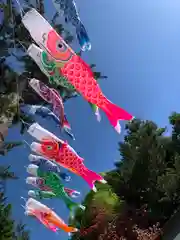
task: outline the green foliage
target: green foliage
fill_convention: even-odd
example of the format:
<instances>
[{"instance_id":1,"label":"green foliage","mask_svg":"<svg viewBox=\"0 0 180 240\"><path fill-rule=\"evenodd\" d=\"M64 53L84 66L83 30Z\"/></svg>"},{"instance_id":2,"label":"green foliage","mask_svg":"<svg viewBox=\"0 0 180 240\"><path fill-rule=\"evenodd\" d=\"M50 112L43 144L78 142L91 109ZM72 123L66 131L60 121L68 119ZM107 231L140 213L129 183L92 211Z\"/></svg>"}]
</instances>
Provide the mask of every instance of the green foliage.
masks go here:
<instances>
[{"instance_id":1,"label":"green foliage","mask_svg":"<svg viewBox=\"0 0 180 240\"><path fill-rule=\"evenodd\" d=\"M14 240L30 240L29 233L30 232L26 230L26 226L24 224L20 223L16 225L15 228L13 239Z\"/></svg>"},{"instance_id":2,"label":"green foliage","mask_svg":"<svg viewBox=\"0 0 180 240\"><path fill-rule=\"evenodd\" d=\"M92 237L98 234L102 231L106 225L108 220L112 219L116 214L123 206L124 202L119 200L119 199L116 194L112 191L111 187L107 184L98 184L97 182L97 189L98 191L96 193L92 191L87 195L83 203L84 207L85 205L87 210L83 211L79 209L76 212L75 217L74 219L70 221L70 224L77 227L78 228L80 228L80 232L74 235L72 239L84 239L84 235L89 239L93 239ZM91 223L93 223L93 226L91 226Z\"/></svg>"},{"instance_id":3,"label":"green foliage","mask_svg":"<svg viewBox=\"0 0 180 240\"><path fill-rule=\"evenodd\" d=\"M18 99L18 95L15 93L10 93L8 94L0 94L0 122L7 123L12 123L14 117L18 110L18 105L17 101L19 101Z\"/></svg>"},{"instance_id":4,"label":"green foliage","mask_svg":"<svg viewBox=\"0 0 180 240\"><path fill-rule=\"evenodd\" d=\"M0 239L3 240L29 240L29 232L25 230L25 226L21 224L15 225L14 221L11 218L11 213L12 207L10 204L6 204L6 203L3 192L1 190L0 195Z\"/></svg>"},{"instance_id":5,"label":"green foliage","mask_svg":"<svg viewBox=\"0 0 180 240\"><path fill-rule=\"evenodd\" d=\"M13 142L3 142L0 147L0 155L3 155L4 156L10 151L16 147L21 146L24 144L22 141L15 141Z\"/></svg>"},{"instance_id":6,"label":"green foliage","mask_svg":"<svg viewBox=\"0 0 180 240\"><path fill-rule=\"evenodd\" d=\"M169 121L172 126L172 136L173 146L180 155L180 114L175 112L174 111L170 117L169 116Z\"/></svg>"},{"instance_id":7,"label":"green foliage","mask_svg":"<svg viewBox=\"0 0 180 240\"><path fill-rule=\"evenodd\" d=\"M78 211L74 220L74 224L79 223L83 229L81 229L79 234L75 234L72 239L88 240L92 239L96 240L109 239L153 239L160 234L160 229L164 224L172 215L180 205L180 114L174 112L169 118L169 121L172 126L172 136L165 136L166 128L159 128L153 121L143 121L136 119L126 124L126 134L123 141L119 143L120 160L115 163L115 169L107 173L103 174L109 185L98 185L99 188L97 193L90 192L85 199L85 205L88 207L85 213ZM101 212L105 208L103 219L108 219L108 223L101 219L102 225L97 224L96 218ZM111 206L118 206L118 202L121 207L115 208ZM85 230L86 234L82 234Z\"/></svg>"},{"instance_id":8,"label":"green foliage","mask_svg":"<svg viewBox=\"0 0 180 240\"><path fill-rule=\"evenodd\" d=\"M0 179L4 181L4 180L13 179L17 179L17 176L15 176L14 172L10 171L10 166L6 167L4 166L0 166Z\"/></svg>"},{"instance_id":9,"label":"green foliage","mask_svg":"<svg viewBox=\"0 0 180 240\"><path fill-rule=\"evenodd\" d=\"M13 239L13 224L14 224L12 220L10 218L11 210L11 206L10 204L6 205L1 198L0 211L1 209L0 214L0 230L1 228L0 236L1 234L0 238L3 240L9 239L9 240ZM2 199L2 196L1 197Z\"/></svg>"},{"instance_id":10,"label":"green foliage","mask_svg":"<svg viewBox=\"0 0 180 240\"><path fill-rule=\"evenodd\" d=\"M137 208L144 204L148 205L149 218L153 221L163 221L169 218L172 213L174 208L176 208L179 203L180 198L179 195L180 180L178 171L179 167L179 154L172 150L172 146L171 137L167 142L167 137L164 137L165 128L160 128L154 123L150 121L141 121L136 119L126 125L127 134L124 139L124 142L119 143L119 147L121 158L120 162L116 163L116 170L111 173L110 174L109 182L117 194L125 199L128 204L133 205ZM115 179L116 184L112 183Z\"/></svg>"},{"instance_id":11,"label":"green foliage","mask_svg":"<svg viewBox=\"0 0 180 240\"><path fill-rule=\"evenodd\" d=\"M12 209L12 205L7 203L7 200L4 194L4 185L7 180L12 179L18 179L12 171L10 171L10 167L8 167L0 166L0 239L3 240L30 240L29 233L25 228L25 225L21 224L23 223L15 224L14 220L12 220L11 215Z\"/></svg>"}]
</instances>

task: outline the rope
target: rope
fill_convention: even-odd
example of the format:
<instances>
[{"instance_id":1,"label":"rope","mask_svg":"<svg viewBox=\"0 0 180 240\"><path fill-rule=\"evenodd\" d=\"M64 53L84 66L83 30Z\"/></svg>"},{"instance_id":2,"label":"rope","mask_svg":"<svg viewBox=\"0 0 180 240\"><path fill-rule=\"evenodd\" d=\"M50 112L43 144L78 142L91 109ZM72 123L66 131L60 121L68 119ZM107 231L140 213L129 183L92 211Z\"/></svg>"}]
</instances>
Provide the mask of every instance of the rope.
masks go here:
<instances>
[{"instance_id":1,"label":"rope","mask_svg":"<svg viewBox=\"0 0 180 240\"><path fill-rule=\"evenodd\" d=\"M27 50L25 46L22 41L20 41L17 39L14 40L19 43L25 52L27 52Z\"/></svg>"},{"instance_id":2,"label":"rope","mask_svg":"<svg viewBox=\"0 0 180 240\"><path fill-rule=\"evenodd\" d=\"M31 150L31 147L29 143L25 140L23 140L27 145Z\"/></svg>"},{"instance_id":3,"label":"rope","mask_svg":"<svg viewBox=\"0 0 180 240\"><path fill-rule=\"evenodd\" d=\"M24 200L25 204L27 200L27 199L21 196L20 199Z\"/></svg>"}]
</instances>

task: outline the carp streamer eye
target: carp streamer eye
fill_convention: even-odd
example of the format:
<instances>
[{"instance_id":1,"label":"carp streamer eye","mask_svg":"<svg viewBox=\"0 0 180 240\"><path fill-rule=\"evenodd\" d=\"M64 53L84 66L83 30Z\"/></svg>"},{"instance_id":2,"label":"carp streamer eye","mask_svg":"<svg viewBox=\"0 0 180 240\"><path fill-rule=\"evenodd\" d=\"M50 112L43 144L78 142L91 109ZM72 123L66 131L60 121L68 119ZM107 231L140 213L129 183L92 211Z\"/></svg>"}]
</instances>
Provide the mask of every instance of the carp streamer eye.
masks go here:
<instances>
[{"instance_id":1,"label":"carp streamer eye","mask_svg":"<svg viewBox=\"0 0 180 240\"><path fill-rule=\"evenodd\" d=\"M56 49L61 52L65 52L67 49L67 48L64 43L60 40L58 40L56 45Z\"/></svg>"},{"instance_id":2,"label":"carp streamer eye","mask_svg":"<svg viewBox=\"0 0 180 240\"><path fill-rule=\"evenodd\" d=\"M49 152L49 154L53 155L51 154L55 155L57 154L59 150L59 146L58 143L52 140L47 139L43 139L42 144L42 148L44 152Z\"/></svg>"},{"instance_id":3,"label":"carp streamer eye","mask_svg":"<svg viewBox=\"0 0 180 240\"><path fill-rule=\"evenodd\" d=\"M54 148L51 146L47 146L47 150L52 150Z\"/></svg>"},{"instance_id":4,"label":"carp streamer eye","mask_svg":"<svg viewBox=\"0 0 180 240\"><path fill-rule=\"evenodd\" d=\"M58 45L58 49L59 47L61 49L63 46L60 42Z\"/></svg>"}]
</instances>

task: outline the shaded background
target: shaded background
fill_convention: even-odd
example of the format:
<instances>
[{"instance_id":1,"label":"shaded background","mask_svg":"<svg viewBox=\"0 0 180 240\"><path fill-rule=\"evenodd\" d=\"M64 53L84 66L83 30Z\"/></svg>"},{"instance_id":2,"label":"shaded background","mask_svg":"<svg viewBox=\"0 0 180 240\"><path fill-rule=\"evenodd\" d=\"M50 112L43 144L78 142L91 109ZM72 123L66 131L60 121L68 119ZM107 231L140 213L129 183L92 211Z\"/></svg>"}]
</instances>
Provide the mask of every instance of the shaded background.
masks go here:
<instances>
[{"instance_id":1,"label":"shaded background","mask_svg":"<svg viewBox=\"0 0 180 240\"><path fill-rule=\"evenodd\" d=\"M180 111L179 101L180 85L180 66L180 5L179 1L153 0L144 0L128 1L114 0L110 1L106 0L94 0L88 1L76 0L81 18L85 25L89 34L92 44L92 48L91 52L83 54L83 58L89 63L97 63L97 70L108 76L108 79L104 80L100 83L102 89L108 98L137 117L152 120L163 127L168 124L168 117L173 110ZM72 99L65 103L65 109L69 120L72 126L77 141L72 141L67 139L74 149L83 157L88 168L98 172L107 171L113 168L113 162L119 158L117 142L123 139L123 133L119 136L111 127L103 112L101 124L97 122L87 102L80 98ZM41 238L45 240L54 239L68 239L67 234L61 232L57 235L51 232L35 220L24 216L24 209L20 206L23 202L19 196L27 197L27 192L30 188L24 183L27 176L24 166L28 164L28 154L31 152L27 146L18 148L9 153L7 157L1 157L1 161L5 164L11 164L13 169L20 179L16 181L8 182L7 187L7 194L14 207L13 217L18 220L21 219L27 224L31 232L31 239L34 240ZM61 200L45 200L44 203L51 207L67 222L68 217L68 211ZM82 179L72 174L72 182L66 185L67 187L74 188L82 192L82 197L76 201L81 201L89 189L87 185ZM42 119L38 119L39 123L49 130L66 140L65 135L60 135L59 129L51 122ZM9 133L8 139L14 140L21 139L18 128L13 128ZM47 19L50 19L55 10L50 0L47 0L45 7L48 8ZM30 143L32 140L27 134L22 138ZM77 44L72 47L77 50L79 46ZM67 28L74 32L68 24Z\"/></svg>"}]
</instances>

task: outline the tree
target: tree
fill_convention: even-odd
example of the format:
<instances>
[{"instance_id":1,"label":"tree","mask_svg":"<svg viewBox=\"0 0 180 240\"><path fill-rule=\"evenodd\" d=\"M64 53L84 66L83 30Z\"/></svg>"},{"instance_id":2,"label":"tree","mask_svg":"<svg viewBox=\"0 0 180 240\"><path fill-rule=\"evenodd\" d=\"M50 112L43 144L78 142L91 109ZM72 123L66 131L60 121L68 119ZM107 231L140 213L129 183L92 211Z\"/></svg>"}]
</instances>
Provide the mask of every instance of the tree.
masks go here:
<instances>
[{"instance_id":1,"label":"tree","mask_svg":"<svg viewBox=\"0 0 180 240\"><path fill-rule=\"evenodd\" d=\"M119 144L120 148L119 148L121 157L120 161L116 163L116 170L110 173L109 178L109 182L112 186L117 194L125 199L127 203L136 207L140 207L144 204L148 204L148 210L150 219L154 222L159 221L164 221L168 219L179 204L180 197L179 192L180 188L179 167L180 157L177 142L174 143L174 136L177 135L177 125L175 126L171 137L164 136L165 128L158 128L155 123L148 121L134 120L126 125L127 134L124 139L124 141ZM175 122L172 121L176 115L172 114L169 119L171 124ZM115 178L116 185L112 184Z\"/></svg>"},{"instance_id":2,"label":"tree","mask_svg":"<svg viewBox=\"0 0 180 240\"><path fill-rule=\"evenodd\" d=\"M15 172L10 171L10 166L6 167L4 166L0 166L0 179L4 181L4 180L13 179L18 179L17 175L16 177L14 173Z\"/></svg>"},{"instance_id":3,"label":"tree","mask_svg":"<svg viewBox=\"0 0 180 240\"><path fill-rule=\"evenodd\" d=\"M25 230L25 226L21 224L22 223L16 225L14 221L11 218L11 208L12 208L11 204L7 204L6 202L6 198L4 196L3 190L1 190L0 193L0 239L3 240L29 240L29 232Z\"/></svg>"},{"instance_id":4,"label":"tree","mask_svg":"<svg viewBox=\"0 0 180 240\"><path fill-rule=\"evenodd\" d=\"M0 226L1 232L0 230L1 238L3 240L13 239L13 222L10 218L11 210L11 206L10 204L6 204L5 201L4 195L1 191L0 200Z\"/></svg>"},{"instance_id":5,"label":"tree","mask_svg":"<svg viewBox=\"0 0 180 240\"><path fill-rule=\"evenodd\" d=\"M16 240L28 240L30 239L29 235L29 231L26 230L26 226L24 224L20 223L15 226L14 237L13 239Z\"/></svg>"},{"instance_id":6,"label":"tree","mask_svg":"<svg viewBox=\"0 0 180 240\"><path fill-rule=\"evenodd\" d=\"M87 207L87 211L82 214L78 211L74 221L81 222L81 226L85 227L85 229L95 229L88 235L84 235L80 234L80 239L87 240L92 239L96 240L117 239L142 239L144 240L153 239L161 234L161 230L166 221L170 218L180 205L180 118L180 114L176 113L172 113L168 120L172 126L172 134L165 135L166 128L161 128L151 121L143 121L137 118L125 125L126 133L123 141L119 143L120 160L115 163L115 169L104 174L104 177L107 181L112 191L123 205L116 213L115 218L109 219L107 224L101 220L103 228L97 225L96 216L98 216L104 204L102 200L109 201L109 196L103 195L103 189L100 188L98 193L100 197L101 201L95 201L96 211L94 216L93 214L92 203L95 198L96 194L92 193L88 194L85 200ZM72 239L76 239L77 233ZM103 218L105 220L106 212Z\"/></svg>"},{"instance_id":7,"label":"tree","mask_svg":"<svg viewBox=\"0 0 180 240\"><path fill-rule=\"evenodd\" d=\"M95 193L92 191L87 195L83 203L86 207L85 211L83 211L79 209L77 209L74 219L70 221L70 225L71 224L81 230L75 234L74 235L72 239L74 240L78 239L79 240L87 239L88 240L93 239L97 239L100 234L104 232L104 230L106 227L108 222L115 218L115 217L120 209L123 205L123 201L122 201L117 197L115 193L113 193L111 188L108 184L102 185L104 184L98 184L97 182L97 190L99 190Z\"/></svg>"},{"instance_id":8,"label":"tree","mask_svg":"<svg viewBox=\"0 0 180 240\"><path fill-rule=\"evenodd\" d=\"M180 114L175 112L174 111L170 117L169 116L169 121L172 126L172 138L173 146L179 154L180 152Z\"/></svg>"},{"instance_id":9,"label":"tree","mask_svg":"<svg viewBox=\"0 0 180 240\"><path fill-rule=\"evenodd\" d=\"M173 197L177 193L179 184L177 177L178 177L174 170L175 165L179 156L173 154L169 155L169 143L167 146L167 141L164 141L163 133L165 132L165 128L158 128L154 122L135 120L126 125L127 134L124 139L124 142L119 143L120 149L121 161L116 164L116 175L119 174L119 180L114 187L115 192L124 199L125 199L128 204L138 208L144 204L148 204L149 219L153 222L160 221L164 221L171 215L173 210L179 202L179 199L173 200ZM110 180L110 185L113 181L113 176ZM173 196L170 196L170 192Z\"/></svg>"},{"instance_id":10,"label":"tree","mask_svg":"<svg viewBox=\"0 0 180 240\"><path fill-rule=\"evenodd\" d=\"M6 181L11 179L14 180L18 179L18 177L10 170L10 166L6 167L4 166L0 166L0 239L3 240L29 240L29 232L25 229L25 225L21 224L23 223L15 224L14 220L12 220L11 215L12 206L11 204L7 204L7 199L5 196L5 185Z\"/></svg>"},{"instance_id":11,"label":"tree","mask_svg":"<svg viewBox=\"0 0 180 240\"><path fill-rule=\"evenodd\" d=\"M0 155L3 155L4 156L10 151L16 147L24 145L23 144L23 142L21 141L16 141L12 142L5 142L0 145Z\"/></svg>"},{"instance_id":12,"label":"tree","mask_svg":"<svg viewBox=\"0 0 180 240\"><path fill-rule=\"evenodd\" d=\"M11 204L7 204L7 199L5 196L5 185L7 180L15 180L19 178L10 170L10 166L6 167L4 166L0 166L0 239L3 240L29 240L29 231L26 230L24 225L21 223L15 224L14 220L12 220L11 215L12 206Z\"/></svg>"},{"instance_id":13,"label":"tree","mask_svg":"<svg viewBox=\"0 0 180 240\"><path fill-rule=\"evenodd\" d=\"M5 192L6 186L6 181L9 180L15 180L19 178L13 173L15 172L10 171L10 166L4 167L6 166L1 166L0 164L0 187L4 189Z\"/></svg>"},{"instance_id":14,"label":"tree","mask_svg":"<svg viewBox=\"0 0 180 240\"><path fill-rule=\"evenodd\" d=\"M148 215L146 206L141 207L140 209L136 209L129 206L116 195L108 184L104 185L100 184L97 184L98 192L96 193L92 192L88 193L83 203L86 207L85 213L81 210L77 209L74 219L70 221L70 224L79 228L79 232L73 235L72 240L104 240L113 239L117 240L121 239L128 240L136 240L140 239L145 240L151 240L156 238L154 237L159 235L161 231L158 223L153 225L149 229Z\"/></svg>"}]
</instances>

